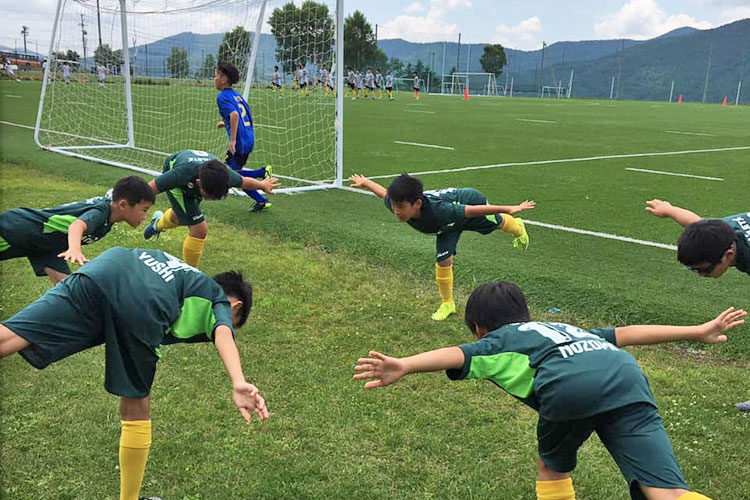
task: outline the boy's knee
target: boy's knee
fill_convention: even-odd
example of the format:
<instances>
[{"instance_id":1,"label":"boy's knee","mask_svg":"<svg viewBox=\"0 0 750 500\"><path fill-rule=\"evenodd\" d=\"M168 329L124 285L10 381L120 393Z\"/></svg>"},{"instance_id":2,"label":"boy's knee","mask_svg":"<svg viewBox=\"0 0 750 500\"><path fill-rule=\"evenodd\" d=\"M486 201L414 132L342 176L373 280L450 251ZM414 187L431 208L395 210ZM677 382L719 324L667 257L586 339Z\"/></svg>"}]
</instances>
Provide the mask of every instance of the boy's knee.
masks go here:
<instances>
[{"instance_id":1,"label":"boy's knee","mask_svg":"<svg viewBox=\"0 0 750 500\"><path fill-rule=\"evenodd\" d=\"M196 225L189 226L189 235L195 238L202 239L206 239L208 231L206 222L201 223Z\"/></svg>"},{"instance_id":2,"label":"boy's knee","mask_svg":"<svg viewBox=\"0 0 750 500\"><path fill-rule=\"evenodd\" d=\"M452 255L448 257L447 258L437 262L437 265L441 267L449 267L453 265L453 257Z\"/></svg>"},{"instance_id":3,"label":"boy's knee","mask_svg":"<svg viewBox=\"0 0 750 500\"><path fill-rule=\"evenodd\" d=\"M119 408L121 420L125 421L144 420L150 420L150 397L147 396L143 398L132 398L120 397Z\"/></svg>"},{"instance_id":4,"label":"boy's knee","mask_svg":"<svg viewBox=\"0 0 750 500\"><path fill-rule=\"evenodd\" d=\"M7 327L0 325L0 358L5 357L20 351L31 344L27 341L19 336Z\"/></svg>"}]
</instances>

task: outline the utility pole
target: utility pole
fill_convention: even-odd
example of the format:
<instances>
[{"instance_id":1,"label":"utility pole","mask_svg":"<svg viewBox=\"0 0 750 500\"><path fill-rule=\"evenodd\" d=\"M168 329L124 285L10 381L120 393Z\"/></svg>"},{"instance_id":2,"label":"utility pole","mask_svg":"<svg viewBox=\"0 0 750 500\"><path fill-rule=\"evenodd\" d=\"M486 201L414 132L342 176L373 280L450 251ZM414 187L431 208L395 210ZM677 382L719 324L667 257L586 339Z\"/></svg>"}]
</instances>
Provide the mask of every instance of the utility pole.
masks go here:
<instances>
[{"instance_id":1,"label":"utility pole","mask_svg":"<svg viewBox=\"0 0 750 500\"><path fill-rule=\"evenodd\" d=\"M378 24L376 24L375 27L375 42L376 48L378 45Z\"/></svg>"},{"instance_id":2,"label":"utility pole","mask_svg":"<svg viewBox=\"0 0 750 500\"><path fill-rule=\"evenodd\" d=\"M458 36L458 42L456 56L456 61L455 70L458 71L459 71L459 59L460 49L461 37L461 33L459 33Z\"/></svg>"},{"instance_id":3,"label":"utility pole","mask_svg":"<svg viewBox=\"0 0 750 500\"><path fill-rule=\"evenodd\" d=\"M103 45L102 44L101 28L100 15L100 11L99 0L97 0L97 14L98 34L99 46Z\"/></svg>"},{"instance_id":4,"label":"utility pole","mask_svg":"<svg viewBox=\"0 0 750 500\"><path fill-rule=\"evenodd\" d=\"M428 94L430 93L431 81L431 76L434 72L434 64L435 54L432 50L431 53L431 62L430 69L428 73L428 77L427 90Z\"/></svg>"},{"instance_id":5,"label":"utility pole","mask_svg":"<svg viewBox=\"0 0 750 500\"><path fill-rule=\"evenodd\" d=\"M544 61L546 46L546 42L543 41L542 53L541 55L540 76L540 93L541 91L541 87L543 87L543 83L544 79L543 75L544 71Z\"/></svg>"},{"instance_id":6,"label":"utility pole","mask_svg":"<svg viewBox=\"0 0 750 500\"><path fill-rule=\"evenodd\" d=\"M706 72L704 84L702 100L702 103L705 103L707 94L707 90L709 79L710 70L712 53L713 41L711 41L709 47Z\"/></svg>"},{"instance_id":7,"label":"utility pole","mask_svg":"<svg viewBox=\"0 0 750 500\"><path fill-rule=\"evenodd\" d=\"M619 99L619 92L621 85L621 78L622 66L624 46L624 38L621 41L621 47L619 56L618 61L618 69L617 84L615 96L615 99Z\"/></svg>"},{"instance_id":8,"label":"utility pole","mask_svg":"<svg viewBox=\"0 0 750 500\"><path fill-rule=\"evenodd\" d=\"M85 24L84 15L80 13L81 19L81 23L80 21L79 26L81 26L82 35L83 55L83 67L84 73L86 70L86 37L87 33L85 29Z\"/></svg>"},{"instance_id":9,"label":"utility pole","mask_svg":"<svg viewBox=\"0 0 750 500\"><path fill-rule=\"evenodd\" d=\"M25 26L22 26L23 30L22 28L21 34L23 35L24 43L24 53L27 53L27 41L26 39L29 33L29 27Z\"/></svg>"}]
</instances>

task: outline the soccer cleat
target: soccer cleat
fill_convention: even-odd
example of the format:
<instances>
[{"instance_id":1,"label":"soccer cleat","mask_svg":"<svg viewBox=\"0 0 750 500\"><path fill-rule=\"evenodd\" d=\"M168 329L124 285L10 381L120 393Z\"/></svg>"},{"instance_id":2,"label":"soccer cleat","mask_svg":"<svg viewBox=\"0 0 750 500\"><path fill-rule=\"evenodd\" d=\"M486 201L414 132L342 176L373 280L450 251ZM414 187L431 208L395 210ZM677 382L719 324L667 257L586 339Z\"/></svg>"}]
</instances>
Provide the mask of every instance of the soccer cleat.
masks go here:
<instances>
[{"instance_id":1,"label":"soccer cleat","mask_svg":"<svg viewBox=\"0 0 750 500\"><path fill-rule=\"evenodd\" d=\"M529 244L529 237L522 219L516 217L516 223L521 227L522 231L521 235L517 237L513 240L513 247L520 252L524 251L528 248Z\"/></svg>"},{"instance_id":2,"label":"soccer cleat","mask_svg":"<svg viewBox=\"0 0 750 500\"><path fill-rule=\"evenodd\" d=\"M265 173L263 179L267 179L273 177L273 167L270 165L266 165L265 168Z\"/></svg>"},{"instance_id":3,"label":"soccer cleat","mask_svg":"<svg viewBox=\"0 0 750 500\"><path fill-rule=\"evenodd\" d=\"M156 227L158 222L164 214L160 211L157 210L154 214L151 221L145 229L144 232L144 238L148 240L154 236L158 236L163 231L159 231Z\"/></svg>"},{"instance_id":4,"label":"soccer cleat","mask_svg":"<svg viewBox=\"0 0 750 500\"><path fill-rule=\"evenodd\" d=\"M446 319L451 315L456 313L456 307L453 301L447 302L442 302L440 306L435 313L432 314L431 319L438 321L442 321Z\"/></svg>"},{"instance_id":5,"label":"soccer cleat","mask_svg":"<svg viewBox=\"0 0 750 500\"><path fill-rule=\"evenodd\" d=\"M271 208L272 207L272 203L268 202L256 202L250 210L251 213L258 213Z\"/></svg>"},{"instance_id":6,"label":"soccer cleat","mask_svg":"<svg viewBox=\"0 0 750 500\"><path fill-rule=\"evenodd\" d=\"M739 403L735 404L735 405L739 411L744 412L750 412L750 401L745 401L747 402Z\"/></svg>"}]
</instances>

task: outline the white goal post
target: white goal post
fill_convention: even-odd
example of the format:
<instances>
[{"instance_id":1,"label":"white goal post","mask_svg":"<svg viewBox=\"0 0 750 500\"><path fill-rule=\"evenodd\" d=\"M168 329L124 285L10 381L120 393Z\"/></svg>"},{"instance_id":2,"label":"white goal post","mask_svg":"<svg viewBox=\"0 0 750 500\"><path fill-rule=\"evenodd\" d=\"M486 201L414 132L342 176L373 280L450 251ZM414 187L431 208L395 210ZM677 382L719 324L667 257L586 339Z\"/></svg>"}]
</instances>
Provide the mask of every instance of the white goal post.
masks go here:
<instances>
[{"instance_id":1,"label":"white goal post","mask_svg":"<svg viewBox=\"0 0 750 500\"><path fill-rule=\"evenodd\" d=\"M443 79L441 94L459 95L463 95L467 86L469 90L469 95L476 96L496 96L500 95L496 79L496 75L492 73L472 72L455 72L450 75L450 79Z\"/></svg>"},{"instance_id":2,"label":"white goal post","mask_svg":"<svg viewBox=\"0 0 750 500\"><path fill-rule=\"evenodd\" d=\"M48 151L154 175L160 174L166 157L182 149L201 149L224 159L229 139L224 129L218 130L219 115L213 76L218 60L234 63L240 71L240 81L233 86L249 103L256 142L245 168L258 169L269 163L284 185L276 193L337 188L348 189L343 186L343 83L337 63L343 60L343 0L318 0L319 9L288 8L286 0L58 0L34 133L35 144ZM275 65L285 74L300 65L312 76L325 66L336 85L333 91L316 88L305 95L290 88L280 94L271 89L264 75L272 73ZM61 65L67 60L71 75L69 84L50 78Z\"/></svg>"}]
</instances>

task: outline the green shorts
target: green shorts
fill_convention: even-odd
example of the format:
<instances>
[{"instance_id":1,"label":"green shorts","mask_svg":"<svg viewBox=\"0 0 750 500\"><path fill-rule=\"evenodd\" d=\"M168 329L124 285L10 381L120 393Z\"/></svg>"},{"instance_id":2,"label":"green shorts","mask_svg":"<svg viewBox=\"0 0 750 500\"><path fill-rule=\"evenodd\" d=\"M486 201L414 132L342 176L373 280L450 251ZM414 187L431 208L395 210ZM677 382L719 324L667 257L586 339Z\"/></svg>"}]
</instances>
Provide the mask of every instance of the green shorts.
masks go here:
<instances>
[{"instance_id":1,"label":"green shorts","mask_svg":"<svg viewBox=\"0 0 750 500\"><path fill-rule=\"evenodd\" d=\"M549 421L540 417L537 428L539 454L546 465L552 470L563 473L573 471L577 462L577 451L593 432L597 434L617 464L629 485L631 498L635 500L646 500L638 484L661 488L680 488L689 490L684 480L662 421L656 407L648 403L636 403L584 419L558 422Z\"/></svg>"},{"instance_id":2,"label":"green shorts","mask_svg":"<svg viewBox=\"0 0 750 500\"><path fill-rule=\"evenodd\" d=\"M436 261L439 262L457 254L457 244L463 231L473 231L482 234L489 234L500 227L502 223L502 219L498 220L496 214L483 217L475 217L469 218L459 224L452 230L441 233L437 235L436 246ZM483 205L487 204L487 200L485 196L477 190L467 188L465 193L458 202L468 205Z\"/></svg>"},{"instance_id":3,"label":"green shorts","mask_svg":"<svg viewBox=\"0 0 750 500\"><path fill-rule=\"evenodd\" d=\"M144 315L128 314L126 310L116 310L99 287L89 277L79 274L72 274L38 299L2 324L31 344L18 353L35 368L42 369L53 363L90 347L105 344L105 389L114 395L132 398L146 397L150 393L159 357L157 353L163 334L162 329L145 324Z\"/></svg>"},{"instance_id":4,"label":"green shorts","mask_svg":"<svg viewBox=\"0 0 750 500\"><path fill-rule=\"evenodd\" d=\"M0 237L0 261L5 260L22 257L26 257L29 261L37 277L46 277L45 268L49 268L67 275L72 273L66 261L62 258L57 256L60 252L54 251L31 251L9 245Z\"/></svg>"},{"instance_id":5,"label":"green shorts","mask_svg":"<svg viewBox=\"0 0 750 500\"><path fill-rule=\"evenodd\" d=\"M171 207L175 214L180 225L186 226L190 226L199 224L205 220L205 218L201 211L200 206L201 200L191 196L186 197L181 189L177 188L165 192L169 200ZM170 171L169 159L164 163L163 172Z\"/></svg>"}]
</instances>

